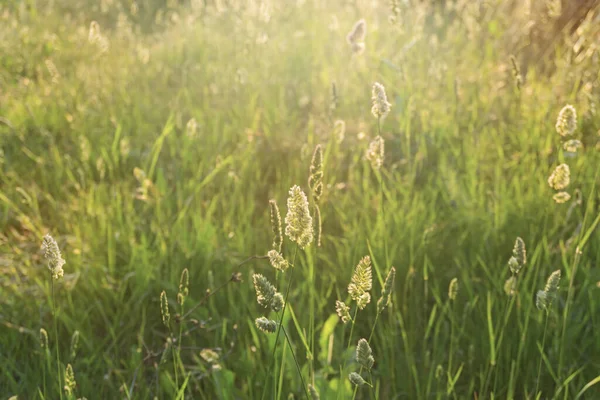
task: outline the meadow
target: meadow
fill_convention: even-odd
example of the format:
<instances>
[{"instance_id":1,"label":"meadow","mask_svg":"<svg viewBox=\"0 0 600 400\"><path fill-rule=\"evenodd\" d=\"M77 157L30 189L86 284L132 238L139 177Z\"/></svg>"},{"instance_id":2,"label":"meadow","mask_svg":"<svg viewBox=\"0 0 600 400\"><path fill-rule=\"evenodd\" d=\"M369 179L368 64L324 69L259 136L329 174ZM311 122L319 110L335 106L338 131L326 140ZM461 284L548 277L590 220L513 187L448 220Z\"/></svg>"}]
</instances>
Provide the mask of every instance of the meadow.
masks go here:
<instances>
[{"instance_id":1,"label":"meadow","mask_svg":"<svg viewBox=\"0 0 600 400\"><path fill-rule=\"evenodd\" d=\"M0 4L0 400L59 399L600 399L600 8L597 2L525 1L396 1L338 0L252 1L8 0Z\"/></svg>"}]
</instances>

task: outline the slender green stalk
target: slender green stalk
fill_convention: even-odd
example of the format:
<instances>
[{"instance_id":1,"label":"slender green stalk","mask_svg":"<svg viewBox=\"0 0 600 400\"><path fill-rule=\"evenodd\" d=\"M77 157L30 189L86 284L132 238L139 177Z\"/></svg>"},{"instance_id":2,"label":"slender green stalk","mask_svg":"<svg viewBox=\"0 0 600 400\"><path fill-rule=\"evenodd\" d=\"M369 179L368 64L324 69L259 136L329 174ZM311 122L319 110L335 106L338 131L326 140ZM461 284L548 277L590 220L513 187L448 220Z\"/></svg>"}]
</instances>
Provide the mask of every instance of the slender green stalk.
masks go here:
<instances>
[{"instance_id":1,"label":"slender green stalk","mask_svg":"<svg viewBox=\"0 0 600 400\"><path fill-rule=\"evenodd\" d=\"M533 395L537 395L538 391L542 365L543 359L543 353L545 346L546 335L548 323L549 312L547 310L546 312L546 318L544 330L542 343L541 350L542 354L540 354L540 359L538 367L538 371L537 375L536 384L535 394Z\"/></svg>"},{"instance_id":2,"label":"slender green stalk","mask_svg":"<svg viewBox=\"0 0 600 400\"><path fill-rule=\"evenodd\" d=\"M290 270L290 276L284 300L284 304L278 328L276 335L274 344L271 356L271 362L269 368L269 373L266 375L269 376L275 362L275 354L279 338L283 323L285 313L287 306L289 293L293 280L293 273L296 267L295 262L298 250L299 245L296 244ZM261 398L263 400L267 387L265 384ZM277 388L277 386L274 387Z\"/></svg>"},{"instance_id":3,"label":"slender green stalk","mask_svg":"<svg viewBox=\"0 0 600 400\"><path fill-rule=\"evenodd\" d=\"M61 366L59 350L59 342L57 322L57 312L55 300L54 279L51 275L50 279L51 279L52 304L53 321L55 340L56 358L57 370L58 388L60 400L63 398L62 389Z\"/></svg>"},{"instance_id":4,"label":"slender green stalk","mask_svg":"<svg viewBox=\"0 0 600 400\"><path fill-rule=\"evenodd\" d=\"M570 310L570 306L573 300L573 284L579 262L581 255L581 251L578 246L575 251L575 255L572 269L567 298L563 315L562 328L560 344L559 358L558 367L558 374L560 379L562 376L562 372L563 360L565 344L565 340L567 321L568 315Z\"/></svg>"},{"instance_id":5,"label":"slender green stalk","mask_svg":"<svg viewBox=\"0 0 600 400\"><path fill-rule=\"evenodd\" d=\"M303 388L307 399L310 399L307 386L304 381L300 367L293 349L291 343L291 342L285 328L282 328L285 337L291 352L302 383Z\"/></svg>"}]
</instances>

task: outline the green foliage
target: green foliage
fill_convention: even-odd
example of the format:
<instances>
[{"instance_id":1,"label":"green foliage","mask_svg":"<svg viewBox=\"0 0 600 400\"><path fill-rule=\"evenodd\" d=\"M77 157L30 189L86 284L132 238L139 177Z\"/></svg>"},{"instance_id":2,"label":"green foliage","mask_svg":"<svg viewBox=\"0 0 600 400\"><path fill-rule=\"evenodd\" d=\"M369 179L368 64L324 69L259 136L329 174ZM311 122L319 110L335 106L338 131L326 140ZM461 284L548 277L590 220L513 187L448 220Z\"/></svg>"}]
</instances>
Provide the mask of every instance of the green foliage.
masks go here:
<instances>
[{"instance_id":1,"label":"green foliage","mask_svg":"<svg viewBox=\"0 0 600 400\"><path fill-rule=\"evenodd\" d=\"M595 44L597 9L581 20L579 30L564 29L547 48L536 42L532 27L548 19L547 10L525 10L513 2L395 2L391 8L373 7L371 2L191 2L130 1L29 1L0 4L0 387L4 395L28 399L67 396L94 398L261 398L263 392L300 397L313 388L324 398L412 398L536 398L536 385L544 398L594 398L600 365L600 323L597 318L600 247L600 135L598 55ZM279 211L271 228L270 198L282 206L295 184L304 248L292 259L294 244L283 241ZM282 291L293 268L295 277L281 326L279 298L274 313L255 322L266 310L257 303L251 276L264 273ZM349 324L336 323L336 300L350 305L347 285L357 262L368 253L371 264L354 283L367 285L356 294L383 293L379 305L362 298L363 311L339 309ZM64 277L52 283L40 244L47 233L56 240ZM561 284L552 285L552 312L536 310L536 294L552 271L562 270ZM569 165L568 194L555 203L547 178L560 165ZM361 372L353 360L358 337L368 337L378 362ZM371 116L373 82L385 86L384 120ZM274 248L282 259L295 265L284 273L271 268L266 253ZM556 127L558 114L568 104L573 105L573 119L563 112L560 132L572 131L573 143L566 147ZM447 283L456 277L461 294L449 302ZM371 153L381 155L374 170L365 156L370 142L377 144ZM524 43L538 50L540 68L529 59ZM279 326L289 338L272 353ZM360 19L362 32L349 44L347 34ZM318 199L318 219L304 193ZM313 243L308 240L315 225L323 229ZM311 172L311 152L318 144L320 150ZM89 36L91 21L97 21L99 34ZM514 244L516 264L507 265ZM281 374L268 374L272 360ZM547 294L537 301L549 305Z\"/></svg>"}]
</instances>

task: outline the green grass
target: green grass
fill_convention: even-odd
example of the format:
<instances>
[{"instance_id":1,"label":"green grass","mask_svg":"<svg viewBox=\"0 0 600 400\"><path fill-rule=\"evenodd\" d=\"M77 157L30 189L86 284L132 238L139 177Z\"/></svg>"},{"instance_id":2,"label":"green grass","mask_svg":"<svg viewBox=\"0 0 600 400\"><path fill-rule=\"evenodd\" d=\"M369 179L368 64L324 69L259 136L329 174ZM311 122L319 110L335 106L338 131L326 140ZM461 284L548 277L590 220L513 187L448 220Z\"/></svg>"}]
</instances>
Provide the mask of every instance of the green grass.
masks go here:
<instances>
[{"instance_id":1,"label":"green grass","mask_svg":"<svg viewBox=\"0 0 600 400\"><path fill-rule=\"evenodd\" d=\"M521 29L531 17L495 1L483 10L467 2L450 11L426 4L402 5L398 23L390 24L388 5L308 1L259 9L234 4L225 13L212 7L167 6L156 19L155 9L144 5L136 12L116 1L105 10L82 2L61 0L53 8L12 1L0 9L0 398L46 399L67 398L58 379L55 355L58 346L61 374L70 362L77 382L76 398L253 398L304 398L299 369L305 382L314 384L323 399L353 398L348 373L360 370L353 358L358 338L368 338L376 361L371 375L361 374L374 386L357 388L357 399L505 399L592 399L600 397L600 271L600 117L597 113L600 79L595 50L575 52L571 42L590 32L562 33L540 62L548 73L528 64L520 92L514 86L509 55L523 60L530 36ZM268 199L276 199L285 217L288 190L297 183L307 194L310 157L317 143L324 148L324 193L320 203L323 225L322 247L310 246L294 255L295 244L285 238L283 254L295 267L283 323L288 340L282 335L272 358L276 336L258 331L253 320L267 312L257 304L251 273L263 273L285 295L290 273L277 273L263 256L272 248ZM343 325L335 313L335 300L348 301L347 287L357 262L368 254L373 262L372 301L351 324ZM378 121L371 114L371 85L377 81L384 85L393 109L381 124L386 161L376 173L363 155L378 131ZM66 262L64 279L55 282L57 335L53 325L51 281L39 247L46 232L57 240ZM573 103L579 115L576 136L585 145L574 158L564 154L554 124L563 105ZM528 261L519 275L516 295L508 298L503 289L516 236L526 242ZM563 161L571 167L571 201L556 205L546 178ZM548 316L535 307L535 294L557 268L563 272L559 293ZM366 52L354 57L344 37L358 18L367 20ZM376 318L376 303L390 266L397 268L392 304ZM111 47L105 54L87 40L90 21L97 20ZM189 296L182 311L176 301L182 269L189 269ZM170 305L172 335L162 322L159 296L165 289ZM334 120L346 121L345 141L338 143L333 136ZM457 299L448 300L448 284L455 276L460 284ZM50 352L39 347L39 328L48 331ZM72 358L69 341L75 330L80 332L78 351ZM198 125L196 137L186 135L186 124L193 117ZM339 97L336 109L330 109L332 81ZM169 340L183 331L180 354ZM60 75L54 82L46 60L51 60ZM218 361L210 363L205 348L219 353Z\"/></svg>"}]
</instances>

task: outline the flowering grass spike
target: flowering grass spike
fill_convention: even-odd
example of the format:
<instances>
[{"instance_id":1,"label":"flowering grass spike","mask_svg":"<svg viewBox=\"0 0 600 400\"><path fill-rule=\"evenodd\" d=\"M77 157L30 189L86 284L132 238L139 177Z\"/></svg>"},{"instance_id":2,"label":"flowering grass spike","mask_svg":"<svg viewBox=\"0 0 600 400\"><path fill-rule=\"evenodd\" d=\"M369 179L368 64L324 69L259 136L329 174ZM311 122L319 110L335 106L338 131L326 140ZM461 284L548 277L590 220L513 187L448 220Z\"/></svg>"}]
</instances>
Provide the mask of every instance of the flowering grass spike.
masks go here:
<instances>
[{"instance_id":1,"label":"flowering grass spike","mask_svg":"<svg viewBox=\"0 0 600 400\"><path fill-rule=\"evenodd\" d=\"M293 242L297 243L299 247L303 249L312 243L313 239L313 222L309 212L309 207L307 198L305 194L299 186L295 185L290 189L287 204L288 210L285 218L286 226L285 233Z\"/></svg>"}]
</instances>

